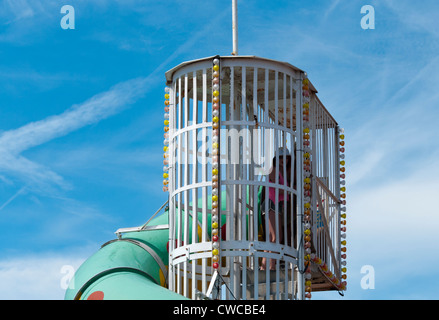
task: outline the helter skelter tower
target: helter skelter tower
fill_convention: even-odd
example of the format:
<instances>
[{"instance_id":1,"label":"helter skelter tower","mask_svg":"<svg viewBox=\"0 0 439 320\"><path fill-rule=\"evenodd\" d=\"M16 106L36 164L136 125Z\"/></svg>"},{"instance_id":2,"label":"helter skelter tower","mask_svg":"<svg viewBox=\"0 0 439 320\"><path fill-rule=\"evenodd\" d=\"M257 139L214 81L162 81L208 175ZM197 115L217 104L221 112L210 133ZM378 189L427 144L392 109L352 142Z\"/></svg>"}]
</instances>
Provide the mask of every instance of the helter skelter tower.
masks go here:
<instances>
[{"instance_id":1,"label":"helter skelter tower","mask_svg":"<svg viewBox=\"0 0 439 320\"><path fill-rule=\"evenodd\" d=\"M233 56L214 56L182 63L166 73L165 106L164 189L168 199L142 226L117 229L117 238L106 242L79 267L66 290L65 300L129 299L156 300L215 299L310 299L312 292L334 290L342 293L346 288L346 222L344 134L335 120L317 97L317 91L303 71L288 63L252 56L237 56L236 0L233 0Z\"/></svg>"},{"instance_id":2,"label":"helter skelter tower","mask_svg":"<svg viewBox=\"0 0 439 320\"><path fill-rule=\"evenodd\" d=\"M252 56L237 56L236 20L234 20L234 54L230 56L214 56L182 63L166 73L165 104L164 191L169 193L169 242L168 289L192 299L208 298L219 299L298 299L311 298L311 292L333 290L346 291L346 224L344 132L316 95L317 91L304 71L288 63ZM236 17L236 2L232 10Z\"/></svg>"}]
</instances>

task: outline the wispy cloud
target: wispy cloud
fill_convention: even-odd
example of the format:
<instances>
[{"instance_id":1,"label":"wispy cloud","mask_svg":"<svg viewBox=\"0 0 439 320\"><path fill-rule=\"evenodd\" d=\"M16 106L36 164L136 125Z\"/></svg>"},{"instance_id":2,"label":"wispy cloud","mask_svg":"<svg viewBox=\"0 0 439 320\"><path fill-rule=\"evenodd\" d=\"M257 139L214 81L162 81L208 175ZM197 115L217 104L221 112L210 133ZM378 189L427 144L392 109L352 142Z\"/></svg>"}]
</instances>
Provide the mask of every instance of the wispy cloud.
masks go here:
<instances>
[{"instance_id":1,"label":"wispy cloud","mask_svg":"<svg viewBox=\"0 0 439 320\"><path fill-rule=\"evenodd\" d=\"M0 2L0 24L4 29L0 36L0 42L11 43L23 45L27 45L30 43L34 43L38 37L51 23L53 18L59 14L60 4L55 0L34 0L30 1L26 0L7 0Z\"/></svg>"},{"instance_id":2,"label":"wispy cloud","mask_svg":"<svg viewBox=\"0 0 439 320\"><path fill-rule=\"evenodd\" d=\"M437 13L438 5L437 1L431 0L424 1L415 6L411 2L403 1L387 0L382 2L382 4L388 7L398 18L402 23L403 26L412 30L419 31L429 34L435 37L439 37L439 26L437 22Z\"/></svg>"},{"instance_id":3,"label":"wispy cloud","mask_svg":"<svg viewBox=\"0 0 439 320\"><path fill-rule=\"evenodd\" d=\"M22 184L27 185L30 191L31 190L44 193L49 193L53 191L54 186L65 188L69 188L71 186L61 176L45 166L32 161L20 155L13 155L5 150L0 150L0 171L4 173L6 176L15 178Z\"/></svg>"},{"instance_id":4,"label":"wispy cloud","mask_svg":"<svg viewBox=\"0 0 439 320\"><path fill-rule=\"evenodd\" d=\"M382 108L378 108L369 113L370 117L358 116L353 120L360 125L351 129L348 141L350 162L352 166L351 184L370 182L379 179L374 183L378 185L385 184L387 180L399 179L403 178L406 172L412 172L423 166L436 161L439 144L439 133L437 129L437 121L439 113L436 107L439 103L439 96L434 89L439 83L439 59L437 58L429 62L414 75L405 85L381 102ZM423 83L423 89L419 90L419 83Z\"/></svg>"},{"instance_id":5,"label":"wispy cloud","mask_svg":"<svg viewBox=\"0 0 439 320\"><path fill-rule=\"evenodd\" d=\"M25 158L21 153L32 148L43 144L56 138L61 137L88 125L96 123L121 112L143 96L148 90L150 84L159 81L159 72L163 72L165 67L176 58L186 52L196 44L199 39L207 35L211 28L219 23L229 11L223 10L209 24L182 43L148 76L124 81L114 86L107 91L97 94L88 100L80 104L72 106L61 114L50 116L42 120L29 123L19 128L0 133L0 171L6 175L12 175L18 178L31 188L44 189L53 185L69 188L71 186L61 176L49 168Z\"/></svg>"},{"instance_id":6,"label":"wispy cloud","mask_svg":"<svg viewBox=\"0 0 439 320\"><path fill-rule=\"evenodd\" d=\"M97 94L87 101L81 104L73 106L60 115L52 116L40 121L30 123L17 129L8 131L4 133L0 136L0 150L8 152L12 154L17 154L32 147L39 145L51 140L56 137L60 137L80 128L90 124L95 123L119 112L128 107L134 100L139 98L146 92L148 85L149 77L143 78L135 79L120 83L104 93Z\"/></svg>"},{"instance_id":7,"label":"wispy cloud","mask_svg":"<svg viewBox=\"0 0 439 320\"><path fill-rule=\"evenodd\" d=\"M23 19L33 17L35 13L31 5L28 1L24 0L5 0L2 4L2 12L3 12L2 16L10 18L3 22L5 24L11 24Z\"/></svg>"},{"instance_id":8,"label":"wispy cloud","mask_svg":"<svg viewBox=\"0 0 439 320\"><path fill-rule=\"evenodd\" d=\"M0 211L1 211L11 202L22 193L24 192L27 187L28 186L25 186L20 189L12 196L0 206Z\"/></svg>"},{"instance_id":9,"label":"wispy cloud","mask_svg":"<svg viewBox=\"0 0 439 320\"><path fill-rule=\"evenodd\" d=\"M60 137L86 126L100 121L118 113L127 108L136 100L142 97L144 93L148 90L148 83L153 79L153 75L147 77L134 79L126 81L116 85L107 91L94 96L82 104L75 105L59 115L51 116L45 119L27 124L17 129L4 132L0 136L0 170L6 174L13 175L21 179L25 184L30 183L30 187L43 186L54 184L64 187L68 186L62 177L50 169L45 167L30 160L21 155L22 152L45 143L55 138Z\"/></svg>"},{"instance_id":10,"label":"wispy cloud","mask_svg":"<svg viewBox=\"0 0 439 320\"><path fill-rule=\"evenodd\" d=\"M22 94L24 88L30 87L40 89L44 91L58 87L60 87L65 84L74 84L82 82L90 83L102 80L99 76L90 76L80 75L76 73L62 72L44 72L38 71L32 68L23 68L0 66L0 92L10 93L13 91Z\"/></svg>"},{"instance_id":11,"label":"wispy cloud","mask_svg":"<svg viewBox=\"0 0 439 320\"><path fill-rule=\"evenodd\" d=\"M326 20L332 13L339 4L340 2L340 0L335 0L333 1L332 1L330 6L329 7L325 12L324 17L323 15L323 20Z\"/></svg>"}]
</instances>

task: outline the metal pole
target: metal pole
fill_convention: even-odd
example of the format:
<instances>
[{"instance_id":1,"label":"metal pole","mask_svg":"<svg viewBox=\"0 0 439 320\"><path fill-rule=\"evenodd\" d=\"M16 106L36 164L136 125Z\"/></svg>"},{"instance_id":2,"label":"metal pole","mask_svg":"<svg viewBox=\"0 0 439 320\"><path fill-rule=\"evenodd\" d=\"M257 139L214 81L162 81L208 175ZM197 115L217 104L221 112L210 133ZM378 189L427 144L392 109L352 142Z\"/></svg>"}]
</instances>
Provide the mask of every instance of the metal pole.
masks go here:
<instances>
[{"instance_id":1,"label":"metal pole","mask_svg":"<svg viewBox=\"0 0 439 320\"><path fill-rule=\"evenodd\" d=\"M237 4L237 0L232 0L232 20L233 40L233 50L232 55L238 55L238 27Z\"/></svg>"}]
</instances>

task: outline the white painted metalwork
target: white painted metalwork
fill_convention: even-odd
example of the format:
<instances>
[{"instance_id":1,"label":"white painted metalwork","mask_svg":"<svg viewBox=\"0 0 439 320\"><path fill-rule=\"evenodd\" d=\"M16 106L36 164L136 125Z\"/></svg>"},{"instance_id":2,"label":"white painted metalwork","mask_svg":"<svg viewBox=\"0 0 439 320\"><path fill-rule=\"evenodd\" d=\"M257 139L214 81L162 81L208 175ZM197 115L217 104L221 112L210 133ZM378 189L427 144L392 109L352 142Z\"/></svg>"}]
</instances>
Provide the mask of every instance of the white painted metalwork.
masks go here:
<instances>
[{"instance_id":1,"label":"white painted metalwork","mask_svg":"<svg viewBox=\"0 0 439 320\"><path fill-rule=\"evenodd\" d=\"M232 21L233 41L233 50L232 55L238 55L238 17L237 0L232 0Z\"/></svg>"},{"instance_id":2,"label":"white painted metalwork","mask_svg":"<svg viewBox=\"0 0 439 320\"><path fill-rule=\"evenodd\" d=\"M186 62L165 73L170 96L169 131L169 289L193 299L209 296L222 299L305 299L305 261L307 257L304 247L303 180L302 81L305 75L303 71L287 63L251 56L215 57L220 60L220 88L218 189L219 235L219 268L214 270L212 262L212 251L217 246L212 240L212 97L213 57ZM310 84L312 94L310 107L312 164L312 225L313 253L324 259L335 275L340 276L340 192L337 124L317 98L315 88ZM291 155L291 168L274 166L274 182L267 180L274 160L277 165L280 160L287 162L287 155L276 152L285 147ZM274 190L274 234L270 234L270 221L269 206L270 190ZM213 292L214 280L218 288L223 286L221 295ZM270 258L275 262L273 270L269 270ZM289 201L278 202L282 195ZM266 269L262 271L264 260ZM270 236L276 239L271 243Z\"/></svg>"}]
</instances>

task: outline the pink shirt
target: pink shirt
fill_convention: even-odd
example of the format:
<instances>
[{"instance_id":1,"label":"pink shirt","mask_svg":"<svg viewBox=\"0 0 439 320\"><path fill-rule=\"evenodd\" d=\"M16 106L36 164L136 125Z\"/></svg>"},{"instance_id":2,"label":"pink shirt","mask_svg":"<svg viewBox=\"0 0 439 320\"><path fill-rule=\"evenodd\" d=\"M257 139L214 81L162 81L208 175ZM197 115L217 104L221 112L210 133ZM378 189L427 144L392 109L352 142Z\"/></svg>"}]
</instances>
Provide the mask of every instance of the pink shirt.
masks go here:
<instances>
[{"instance_id":1,"label":"pink shirt","mask_svg":"<svg viewBox=\"0 0 439 320\"><path fill-rule=\"evenodd\" d=\"M275 188L270 187L269 190L269 199L273 201L273 203L276 203L276 197ZM283 190L279 190L278 197L278 202L284 201L284 194ZM279 183L280 185L284 185L284 179L281 173L279 171ZM270 180L270 182L276 182ZM290 198L287 198L287 202L289 199Z\"/></svg>"}]
</instances>

